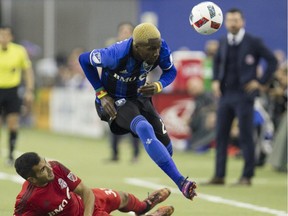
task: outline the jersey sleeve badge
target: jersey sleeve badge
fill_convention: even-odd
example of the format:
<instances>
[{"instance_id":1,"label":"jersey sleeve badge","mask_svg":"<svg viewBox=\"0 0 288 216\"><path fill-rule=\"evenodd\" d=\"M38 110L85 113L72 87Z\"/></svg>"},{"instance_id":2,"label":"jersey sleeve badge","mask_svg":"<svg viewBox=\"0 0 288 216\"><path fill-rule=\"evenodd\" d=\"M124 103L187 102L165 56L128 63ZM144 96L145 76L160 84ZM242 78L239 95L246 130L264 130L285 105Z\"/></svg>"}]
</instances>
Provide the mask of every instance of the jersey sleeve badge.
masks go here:
<instances>
[{"instance_id":1,"label":"jersey sleeve badge","mask_svg":"<svg viewBox=\"0 0 288 216\"><path fill-rule=\"evenodd\" d=\"M93 51L92 54L92 61L96 64L101 64L101 53L98 51Z\"/></svg>"},{"instance_id":2,"label":"jersey sleeve badge","mask_svg":"<svg viewBox=\"0 0 288 216\"><path fill-rule=\"evenodd\" d=\"M67 188L67 183L61 178L58 179L58 184L60 185L61 189Z\"/></svg>"},{"instance_id":3,"label":"jersey sleeve badge","mask_svg":"<svg viewBox=\"0 0 288 216\"><path fill-rule=\"evenodd\" d=\"M77 176L75 176L71 171L67 176L69 180L73 181L71 182L76 182L77 180Z\"/></svg>"}]
</instances>

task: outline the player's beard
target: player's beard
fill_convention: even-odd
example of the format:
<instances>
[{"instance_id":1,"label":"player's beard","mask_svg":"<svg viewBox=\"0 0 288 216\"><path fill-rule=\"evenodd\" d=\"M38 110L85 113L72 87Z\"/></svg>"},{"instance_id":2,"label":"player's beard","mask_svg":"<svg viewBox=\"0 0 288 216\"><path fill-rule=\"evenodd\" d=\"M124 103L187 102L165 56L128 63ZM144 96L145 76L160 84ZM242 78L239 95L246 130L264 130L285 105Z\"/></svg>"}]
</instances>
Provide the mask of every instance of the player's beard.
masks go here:
<instances>
[{"instance_id":1,"label":"player's beard","mask_svg":"<svg viewBox=\"0 0 288 216\"><path fill-rule=\"evenodd\" d=\"M157 60L159 57L159 55L156 56L152 57L151 57L144 61L149 65L154 65Z\"/></svg>"},{"instance_id":2,"label":"player's beard","mask_svg":"<svg viewBox=\"0 0 288 216\"><path fill-rule=\"evenodd\" d=\"M55 176L52 170L49 174L48 172L48 178L47 178L49 182L53 181L55 177Z\"/></svg>"}]
</instances>

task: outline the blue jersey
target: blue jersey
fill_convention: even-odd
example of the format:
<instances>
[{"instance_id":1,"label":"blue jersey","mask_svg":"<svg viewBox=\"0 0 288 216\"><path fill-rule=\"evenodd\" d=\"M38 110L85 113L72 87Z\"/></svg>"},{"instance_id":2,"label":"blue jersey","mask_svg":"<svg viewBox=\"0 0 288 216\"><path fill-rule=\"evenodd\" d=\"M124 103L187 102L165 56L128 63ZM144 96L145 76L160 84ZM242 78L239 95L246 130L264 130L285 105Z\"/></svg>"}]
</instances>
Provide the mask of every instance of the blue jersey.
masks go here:
<instances>
[{"instance_id":1,"label":"blue jersey","mask_svg":"<svg viewBox=\"0 0 288 216\"><path fill-rule=\"evenodd\" d=\"M171 52L165 41L162 38L162 43L159 57L153 65L148 65L146 62L137 60L132 56L132 47L133 39L131 38L116 43L106 48L98 49L94 49L93 51L81 54L79 58L80 63L84 71L86 76L94 88L96 90L103 87L113 99L126 98L135 98L139 96L137 89L145 84L148 73L152 71L155 67L159 66L163 72L159 80L164 88L174 80L176 76L176 71L171 56ZM97 67L101 67L102 69L98 75Z\"/></svg>"}]
</instances>

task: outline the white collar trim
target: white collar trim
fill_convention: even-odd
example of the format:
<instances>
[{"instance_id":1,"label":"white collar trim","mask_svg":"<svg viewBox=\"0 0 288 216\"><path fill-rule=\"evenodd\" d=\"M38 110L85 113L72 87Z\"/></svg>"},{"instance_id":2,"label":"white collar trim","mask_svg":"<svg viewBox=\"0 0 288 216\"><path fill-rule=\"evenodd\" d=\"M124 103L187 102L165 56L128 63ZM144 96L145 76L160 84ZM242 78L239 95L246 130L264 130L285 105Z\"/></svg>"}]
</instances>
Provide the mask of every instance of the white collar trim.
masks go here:
<instances>
[{"instance_id":1,"label":"white collar trim","mask_svg":"<svg viewBox=\"0 0 288 216\"><path fill-rule=\"evenodd\" d=\"M235 44L238 45L243 40L245 33L245 29L243 28L242 27L236 35L231 34L233 33L228 33L227 36L228 41L229 45L232 45L233 43L233 37L235 37Z\"/></svg>"}]
</instances>

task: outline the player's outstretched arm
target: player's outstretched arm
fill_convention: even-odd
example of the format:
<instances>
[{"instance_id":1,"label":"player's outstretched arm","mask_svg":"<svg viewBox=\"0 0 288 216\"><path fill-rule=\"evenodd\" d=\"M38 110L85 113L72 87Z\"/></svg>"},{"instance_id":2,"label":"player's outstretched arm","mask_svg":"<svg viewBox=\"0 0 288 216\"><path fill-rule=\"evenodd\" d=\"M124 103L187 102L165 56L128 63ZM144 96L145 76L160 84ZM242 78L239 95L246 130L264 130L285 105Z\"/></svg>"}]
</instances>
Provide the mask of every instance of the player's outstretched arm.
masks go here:
<instances>
[{"instance_id":1,"label":"player's outstretched arm","mask_svg":"<svg viewBox=\"0 0 288 216\"><path fill-rule=\"evenodd\" d=\"M79 57L79 62L85 75L95 90L103 87L101 82L100 81L100 80L97 68L92 65L91 66L90 59L90 52L84 52L86 53L82 53Z\"/></svg>"},{"instance_id":2,"label":"player's outstretched arm","mask_svg":"<svg viewBox=\"0 0 288 216\"><path fill-rule=\"evenodd\" d=\"M79 195L82 199L84 204L84 216L92 216L93 214L94 209L95 197L91 189L87 187L81 182L80 183L75 189L74 192Z\"/></svg>"}]
</instances>

